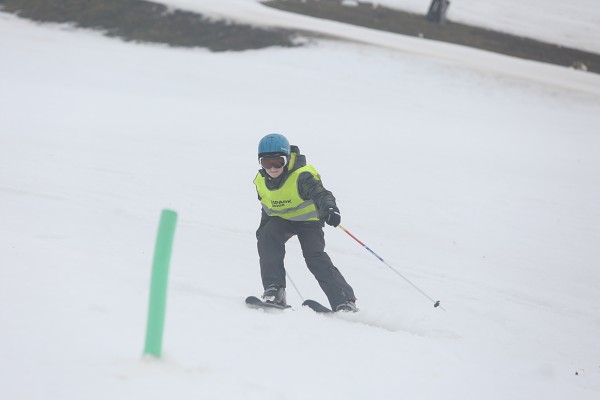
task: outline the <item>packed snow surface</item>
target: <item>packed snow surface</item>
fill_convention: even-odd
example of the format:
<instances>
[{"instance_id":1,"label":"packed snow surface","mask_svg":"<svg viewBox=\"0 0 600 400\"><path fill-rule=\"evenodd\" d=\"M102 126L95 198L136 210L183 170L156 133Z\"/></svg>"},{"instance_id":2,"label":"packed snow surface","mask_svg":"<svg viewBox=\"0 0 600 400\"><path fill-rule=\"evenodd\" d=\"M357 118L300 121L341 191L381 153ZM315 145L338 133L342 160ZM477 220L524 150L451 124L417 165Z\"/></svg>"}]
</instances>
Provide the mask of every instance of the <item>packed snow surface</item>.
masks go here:
<instances>
[{"instance_id":1,"label":"packed snow surface","mask_svg":"<svg viewBox=\"0 0 600 400\"><path fill-rule=\"evenodd\" d=\"M0 12L0 321L0 399L393 399L597 399L600 395L600 247L600 79L597 75L443 44L414 42L322 20L315 26L343 37L361 37L361 42L319 40L301 48L221 53L125 43L92 32L56 25L39 25ZM243 298L262 293L254 237L261 210L252 181L257 169L256 146L263 134L282 132L307 155L339 202L343 225L446 310L438 308L339 229L325 227L328 253L357 293L360 313L322 316L300 306L303 297L327 303L324 295L306 268L296 239L290 240L285 264L301 295L288 283L288 300L294 309L279 313L248 309ZM142 357L153 252L159 215L165 207L179 214L170 272L163 358ZM282 24L284 14L269 9L257 19ZM224 1L233 15L251 1ZM297 19L294 24L313 24L313 19Z\"/></svg>"}]
</instances>

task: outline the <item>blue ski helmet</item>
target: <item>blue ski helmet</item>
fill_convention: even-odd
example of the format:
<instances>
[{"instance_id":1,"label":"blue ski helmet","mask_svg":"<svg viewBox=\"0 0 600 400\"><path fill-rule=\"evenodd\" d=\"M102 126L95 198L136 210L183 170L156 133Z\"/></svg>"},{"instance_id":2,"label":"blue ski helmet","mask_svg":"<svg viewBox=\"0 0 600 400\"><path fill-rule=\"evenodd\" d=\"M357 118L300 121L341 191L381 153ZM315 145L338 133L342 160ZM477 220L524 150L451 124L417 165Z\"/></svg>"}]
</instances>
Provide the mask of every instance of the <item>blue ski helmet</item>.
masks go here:
<instances>
[{"instance_id":1,"label":"blue ski helmet","mask_svg":"<svg viewBox=\"0 0 600 400\"><path fill-rule=\"evenodd\" d=\"M276 133L272 133L265 136L260 140L258 148L258 153L259 157L267 153L281 153L287 156L291 155L290 154L290 147L288 139L284 136L280 134Z\"/></svg>"}]
</instances>

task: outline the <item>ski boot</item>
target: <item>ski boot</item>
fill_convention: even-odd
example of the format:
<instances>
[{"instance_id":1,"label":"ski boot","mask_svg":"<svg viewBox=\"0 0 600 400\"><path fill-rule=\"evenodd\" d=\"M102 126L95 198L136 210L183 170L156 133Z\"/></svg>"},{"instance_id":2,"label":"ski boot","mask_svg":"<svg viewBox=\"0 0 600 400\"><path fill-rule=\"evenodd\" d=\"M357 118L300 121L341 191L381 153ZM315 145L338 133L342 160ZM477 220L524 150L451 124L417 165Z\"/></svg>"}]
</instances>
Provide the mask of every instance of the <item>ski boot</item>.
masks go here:
<instances>
[{"instance_id":1,"label":"ski boot","mask_svg":"<svg viewBox=\"0 0 600 400\"><path fill-rule=\"evenodd\" d=\"M335 311L336 312L342 311L343 312L357 312L358 310L354 300L350 300L342 303L336 306Z\"/></svg>"},{"instance_id":2,"label":"ski boot","mask_svg":"<svg viewBox=\"0 0 600 400\"><path fill-rule=\"evenodd\" d=\"M287 306L286 299L286 295L285 288L274 285L270 285L272 286L267 287L264 292L262 296L263 300L267 303L275 304L283 307Z\"/></svg>"}]
</instances>

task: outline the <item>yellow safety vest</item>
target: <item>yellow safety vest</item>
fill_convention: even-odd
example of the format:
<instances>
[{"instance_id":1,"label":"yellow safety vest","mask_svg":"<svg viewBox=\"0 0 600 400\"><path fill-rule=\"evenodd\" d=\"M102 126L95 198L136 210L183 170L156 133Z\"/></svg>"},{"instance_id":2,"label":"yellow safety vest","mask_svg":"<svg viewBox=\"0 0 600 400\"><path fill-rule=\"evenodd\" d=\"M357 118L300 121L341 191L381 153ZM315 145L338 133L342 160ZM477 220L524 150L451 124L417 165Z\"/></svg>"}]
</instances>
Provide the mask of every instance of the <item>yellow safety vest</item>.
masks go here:
<instances>
[{"instance_id":1,"label":"yellow safety vest","mask_svg":"<svg viewBox=\"0 0 600 400\"><path fill-rule=\"evenodd\" d=\"M269 190L266 185L265 179L260 172L255 176L254 183L261 200L262 207L267 215L280 217L292 221L309 221L318 220L318 214L313 200L305 200L300 197L298 189L298 179L301 173L306 172L310 172L316 180L320 180L318 173L314 167L307 165L296 170L291 173L281 188L274 190Z\"/></svg>"}]
</instances>

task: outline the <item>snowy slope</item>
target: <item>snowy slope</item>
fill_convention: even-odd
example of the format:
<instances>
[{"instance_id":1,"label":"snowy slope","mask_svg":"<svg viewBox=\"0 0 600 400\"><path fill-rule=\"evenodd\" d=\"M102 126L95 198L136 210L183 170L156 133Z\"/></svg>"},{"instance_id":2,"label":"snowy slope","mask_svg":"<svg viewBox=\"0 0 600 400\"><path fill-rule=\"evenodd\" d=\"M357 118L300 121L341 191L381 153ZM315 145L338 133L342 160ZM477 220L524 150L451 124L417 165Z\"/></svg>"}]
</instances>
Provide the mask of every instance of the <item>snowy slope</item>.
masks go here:
<instances>
[{"instance_id":1,"label":"snowy slope","mask_svg":"<svg viewBox=\"0 0 600 400\"><path fill-rule=\"evenodd\" d=\"M530 77L524 63L513 64L520 77L486 68L488 54L474 51L462 66L452 46L443 47L440 58L384 47L321 40L305 48L222 54L120 43L91 32L34 24L0 13L0 204L0 397L8 399L182 399L433 398L466 399L596 399L600 393L599 251L600 227L599 152L600 95L597 75L552 67L535 69L553 78ZM298 307L302 299L290 288L287 295L295 310L278 315L244 308L243 297L261 293L254 236L260 210L251 181L256 171L255 147L262 134L282 131L307 154L339 201L344 225L434 298L440 298L448 312L437 309L339 230L327 227L328 252L356 290L361 313L327 318ZM150 268L159 212L168 206L180 214L172 263L163 360L141 360ZM287 268L305 298L325 299L303 264L297 242L289 242ZM346 28L333 23L328 28L346 36Z\"/></svg>"},{"instance_id":2,"label":"snowy slope","mask_svg":"<svg viewBox=\"0 0 600 400\"><path fill-rule=\"evenodd\" d=\"M554 0L514 0L492 1L470 0L452 0L446 16L450 20L488 28L565 46L600 53L600 8L596 0L572 0L568 1ZM427 0L378 0L376 3L398 9L425 14L431 1Z\"/></svg>"},{"instance_id":3,"label":"snowy slope","mask_svg":"<svg viewBox=\"0 0 600 400\"><path fill-rule=\"evenodd\" d=\"M563 67L525 60L457 45L395 34L282 11L266 7L253 0L234 0L195 2L188 0L161 0L167 4L198 12L217 18L225 18L261 26L268 26L290 28L316 33L329 37L391 49L433 60L485 72L516 77L549 85L557 85L565 88L600 93L599 81L596 76L588 74L575 74Z\"/></svg>"},{"instance_id":4,"label":"snowy slope","mask_svg":"<svg viewBox=\"0 0 600 400\"><path fill-rule=\"evenodd\" d=\"M491 1L469 0L452 0L447 15L449 20L478 26L574 48L600 53L600 7L596 0L513 0ZM260 0L157 0L158 2L186 9L205 12L218 16L225 16L240 20L251 21L265 12L260 4ZM431 0L379 0L368 2L424 15L428 11ZM346 1L348 7L357 2ZM278 19L287 18L281 15ZM271 23L278 24L277 20Z\"/></svg>"}]
</instances>

